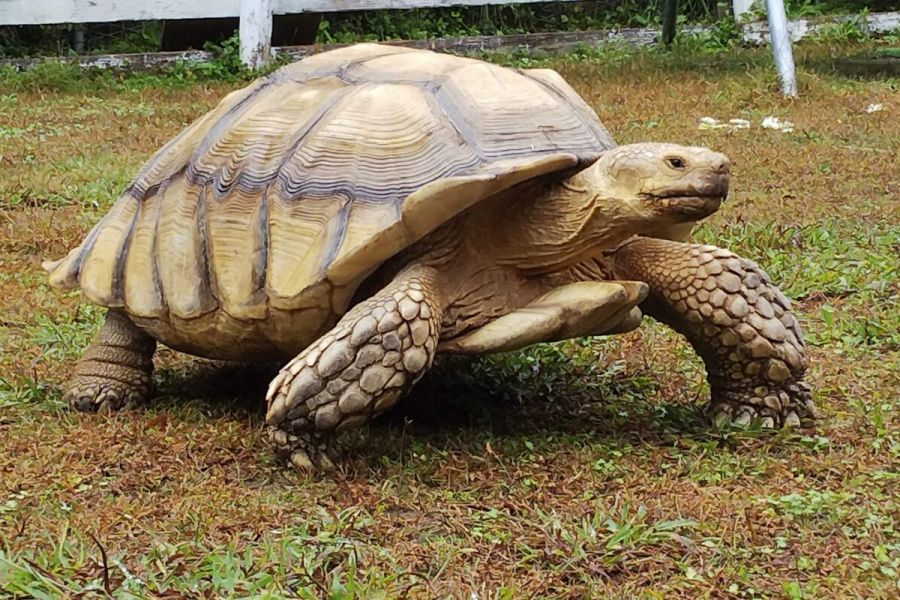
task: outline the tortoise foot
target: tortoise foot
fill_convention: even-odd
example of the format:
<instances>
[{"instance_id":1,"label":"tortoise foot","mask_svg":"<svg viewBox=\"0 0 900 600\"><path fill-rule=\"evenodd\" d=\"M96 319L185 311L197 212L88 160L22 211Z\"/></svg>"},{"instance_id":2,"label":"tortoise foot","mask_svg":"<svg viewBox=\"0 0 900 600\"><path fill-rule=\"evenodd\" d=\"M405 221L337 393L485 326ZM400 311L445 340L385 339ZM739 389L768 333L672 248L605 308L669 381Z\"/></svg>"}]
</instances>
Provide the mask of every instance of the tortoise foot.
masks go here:
<instances>
[{"instance_id":1,"label":"tortoise foot","mask_svg":"<svg viewBox=\"0 0 900 600\"><path fill-rule=\"evenodd\" d=\"M144 402L149 394L149 380L145 386L141 384L135 385L112 379L107 379L96 377L76 377L71 383L64 395L63 399L72 409L84 412L92 412L109 413L124 409L134 408Z\"/></svg>"},{"instance_id":2,"label":"tortoise foot","mask_svg":"<svg viewBox=\"0 0 900 600\"><path fill-rule=\"evenodd\" d=\"M312 431L289 433L277 427L269 426L268 430L269 438L273 445L278 458L283 461L292 465L294 469L302 473L325 472L331 472L335 470L335 463L338 459L338 453L334 443L334 437L330 435L325 435Z\"/></svg>"},{"instance_id":3,"label":"tortoise foot","mask_svg":"<svg viewBox=\"0 0 900 600\"><path fill-rule=\"evenodd\" d=\"M777 389L769 386L761 385L751 390L738 390L714 393L713 399L705 409L706 416L715 427L733 426L742 428L757 425L764 429L795 428L806 428L813 427L818 416L816 409L812 401L809 386L802 380Z\"/></svg>"},{"instance_id":4,"label":"tortoise foot","mask_svg":"<svg viewBox=\"0 0 900 600\"><path fill-rule=\"evenodd\" d=\"M727 250L709 246L638 237L616 252L616 270L649 283L650 289L648 300L642 307L652 316L670 325L685 336L704 361L712 393L706 415L716 426L731 424L742 427L754 424L767 428L811 426L816 416L809 386L804 382L808 361L799 325L788 300L758 265Z\"/></svg>"}]
</instances>

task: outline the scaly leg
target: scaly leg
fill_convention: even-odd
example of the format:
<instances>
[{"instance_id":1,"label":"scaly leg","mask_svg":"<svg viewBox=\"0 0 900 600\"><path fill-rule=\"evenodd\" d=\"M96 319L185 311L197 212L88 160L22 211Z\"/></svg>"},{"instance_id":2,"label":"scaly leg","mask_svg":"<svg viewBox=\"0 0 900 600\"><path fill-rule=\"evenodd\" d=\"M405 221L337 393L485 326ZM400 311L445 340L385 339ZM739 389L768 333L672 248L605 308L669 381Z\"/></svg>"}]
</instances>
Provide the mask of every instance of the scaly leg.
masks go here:
<instances>
[{"instance_id":1,"label":"scaly leg","mask_svg":"<svg viewBox=\"0 0 900 600\"><path fill-rule=\"evenodd\" d=\"M302 352L282 369L270 385L267 397L268 409L266 419L270 437L279 456L289 460L299 470L330 469L334 466L328 455L334 435L363 423L387 409L422 376L432 364L440 331L441 309L434 270L427 267L413 267L400 274L379 293L350 310L333 329Z\"/></svg>"},{"instance_id":2,"label":"scaly leg","mask_svg":"<svg viewBox=\"0 0 900 600\"><path fill-rule=\"evenodd\" d=\"M74 373L64 397L72 408L82 411L112 412L126 407L130 408L144 401L151 391L153 366L152 359L156 345L156 341L139 329L123 312L109 309L104 323L95 339L75 365Z\"/></svg>"},{"instance_id":3,"label":"scaly leg","mask_svg":"<svg viewBox=\"0 0 900 600\"><path fill-rule=\"evenodd\" d=\"M726 250L707 245L691 244L651 238L636 238L622 245L612 256L614 273L618 276L644 281L651 287L648 298L641 306L645 313L666 324L685 336L704 361L711 389L711 400L706 413L715 424L733 423L744 427L757 418L763 427L801 426L816 418L809 387L803 380L807 361L798 323L790 311L790 303L757 265Z\"/></svg>"}]
</instances>

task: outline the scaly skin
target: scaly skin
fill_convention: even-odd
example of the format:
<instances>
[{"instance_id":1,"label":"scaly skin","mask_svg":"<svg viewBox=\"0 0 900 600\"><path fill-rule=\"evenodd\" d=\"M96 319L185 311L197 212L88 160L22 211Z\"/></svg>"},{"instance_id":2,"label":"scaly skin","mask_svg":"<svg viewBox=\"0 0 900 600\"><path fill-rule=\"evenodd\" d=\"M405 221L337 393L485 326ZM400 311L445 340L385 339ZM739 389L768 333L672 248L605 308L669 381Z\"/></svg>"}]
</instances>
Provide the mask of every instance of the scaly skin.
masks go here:
<instances>
[{"instance_id":1,"label":"scaly skin","mask_svg":"<svg viewBox=\"0 0 900 600\"><path fill-rule=\"evenodd\" d=\"M816 416L808 385L803 381L807 360L798 323L790 311L790 303L756 264L729 251L710 246L650 238L636 238L622 245L612 256L613 275L645 281L650 287L648 298L641 306L645 313L666 324L685 336L704 361L711 389L711 399L706 414L716 424L732 423L744 427L756 419L764 428L809 425Z\"/></svg>"},{"instance_id":2,"label":"scaly skin","mask_svg":"<svg viewBox=\"0 0 900 600\"><path fill-rule=\"evenodd\" d=\"M138 328L120 311L110 310L96 338L76 363L73 376L63 399L75 410L90 412L111 412L124 408L131 408L143 402L149 396L152 386L153 356L157 342Z\"/></svg>"},{"instance_id":3,"label":"scaly skin","mask_svg":"<svg viewBox=\"0 0 900 600\"><path fill-rule=\"evenodd\" d=\"M436 284L436 271L428 267L413 267L400 274L380 292L349 311L332 330L302 352L282 369L270 385L267 397L268 408L266 420L270 436L278 456L289 461L300 470L333 469L331 442L335 434L360 425L389 408L419 379L432 364L440 331L441 311Z\"/></svg>"}]
</instances>

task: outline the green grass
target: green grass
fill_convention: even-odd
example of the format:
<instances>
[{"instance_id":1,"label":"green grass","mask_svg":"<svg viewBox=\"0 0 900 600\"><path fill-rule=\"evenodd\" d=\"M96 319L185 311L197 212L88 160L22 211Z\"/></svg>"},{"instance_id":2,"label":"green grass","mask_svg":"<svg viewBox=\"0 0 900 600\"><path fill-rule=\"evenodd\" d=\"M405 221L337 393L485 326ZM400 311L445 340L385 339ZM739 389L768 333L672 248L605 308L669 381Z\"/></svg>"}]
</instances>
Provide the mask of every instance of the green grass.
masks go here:
<instances>
[{"instance_id":1,"label":"green grass","mask_svg":"<svg viewBox=\"0 0 900 600\"><path fill-rule=\"evenodd\" d=\"M327 595L332 598L393 598L418 586L417 574L405 571L385 552L367 541L365 532L373 520L363 511L348 510L338 514L321 514L321 524L312 529L301 525L270 533L255 541L240 538L212 547L197 541L186 541L174 544L158 542L148 549L140 563L126 566L121 554L108 554L98 540L73 540L66 528L46 540L47 551L7 556L0 550L0 579L6 592L36 598L57 598L67 595L114 593L117 598L142 598L166 595L189 596L213 592L219 597L281 598L286 596L314 599ZM384 573L391 567L397 568L393 574ZM6 504L12 506L17 500L11 499Z\"/></svg>"}]
</instances>

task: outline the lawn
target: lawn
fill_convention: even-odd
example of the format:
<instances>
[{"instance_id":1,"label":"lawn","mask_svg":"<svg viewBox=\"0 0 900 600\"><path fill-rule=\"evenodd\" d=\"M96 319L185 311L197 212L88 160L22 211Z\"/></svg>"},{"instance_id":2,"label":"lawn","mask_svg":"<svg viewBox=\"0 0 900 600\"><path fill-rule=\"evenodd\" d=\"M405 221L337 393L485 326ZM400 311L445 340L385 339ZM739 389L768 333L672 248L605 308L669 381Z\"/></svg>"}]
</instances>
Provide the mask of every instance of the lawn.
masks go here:
<instances>
[{"instance_id":1,"label":"lawn","mask_svg":"<svg viewBox=\"0 0 900 600\"><path fill-rule=\"evenodd\" d=\"M756 259L794 300L811 349L810 381L823 418L817 430L792 433L714 432L702 423L697 409L708 394L700 362L680 338L652 322L628 336L567 342L479 360L444 360L399 410L346 440L345 457L334 476L307 479L276 464L263 434L263 396L271 371L208 363L161 348L157 355L156 395L147 407L109 417L71 413L61 402L61 390L74 361L96 331L103 312L49 288L39 263L73 248L151 153L238 84L179 77L73 80L68 72L0 77L0 597L180 597L427 598L896 598L899 591L900 447L900 130L898 80L848 80L828 70L828 55L861 49L810 44L798 48L800 99L781 100L766 49L713 54L683 49L673 54L612 52L550 61L594 107L619 142L650 140L706 145L732 157L732 195L696 236ZM749 119L750 129L700 129L699 119ZM791 133L759 127L767 115L794 123Z\"/></svg>"}]
</instances>

